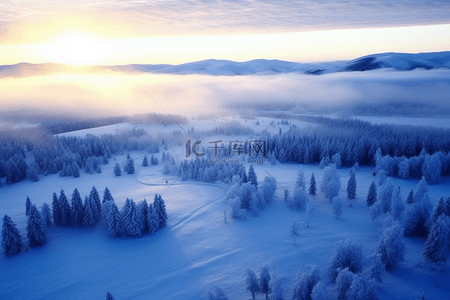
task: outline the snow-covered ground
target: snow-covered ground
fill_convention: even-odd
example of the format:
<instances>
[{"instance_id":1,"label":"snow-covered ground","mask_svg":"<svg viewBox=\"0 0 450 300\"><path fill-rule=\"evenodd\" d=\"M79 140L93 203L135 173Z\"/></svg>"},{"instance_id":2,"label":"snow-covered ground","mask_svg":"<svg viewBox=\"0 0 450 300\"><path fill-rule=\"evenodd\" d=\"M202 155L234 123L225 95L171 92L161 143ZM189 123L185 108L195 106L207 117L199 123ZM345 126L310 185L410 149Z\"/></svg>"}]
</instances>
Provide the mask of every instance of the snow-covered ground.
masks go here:
<instances>
[{"instance_id":1,"label":"snow-covered ground","mask_svg":"<svg viewBox=\"0 0 450 300\"><path fill-rule=\"evenodd\" d=\"M286 299L291 298L297 269L303 270L307 264L319 265L322 280L326 285L332 299L336 298L336 288L327 271L335 242L348 238L359 238L364 246L363 276L367 278L370 266L369 256L373 254L383 226L384 216L372 221L365 201L369 185L374 180L372 167L362 167L356 172L357 196L350 207L346 195L346 185L349 177L347 168L337 169L341 179L340 196L343 200L343 216L337 220L333 214L332 206L321 194L310 198L315 211L309 228L303 227L296 239L289 232L289 227L295 214L304 220L304 213L289 209L283 201L283 188L292 190L299 170L303 170L308 183L313 171L319 184L323 171L316 165L281 164L275 165L263 164L254 166L260 183L268 174L277 180L278 186L275 200L256 216L243 221L224 219L226 185L186 181L162 174L162 165L144 167L140 166L145 152L130 152L137 167L136 174L117 177L113 174L114 163L125 161L125 155L113 158L108 165L102 165L103 173L92 175L83 173L79 179L49 175L34 183L27 180L0 188L0 215L8 214L17 225L22 235L26 236L25 200L28 195L39 208L45 202L51 205L52 193L64 189L69 200L74 189L78 188L82 197L88 194L94 185L102 196L105 187L109 188L120 209L127 198L152 201L155 193L161 194L167 205L168 225L154 235L146 235L139 238L111 238L102 224L93 229L51 227L48 231L48 241L45 245L11 257L0 255L0 299L103 299L109 290L116 299L200 299L206 288L219 284L231 299L251 299L251 294L245 290L244 273L247 268L256 270L266 264L273 266L282 279ZM405 238L407 249L405 261L393 270L383 274L384 283L379 285L380 299L415 299L424 291L428 299L450 299L450 269L446 266L443 271L431 270L422 255L425 240L421 238ZM187 130L194 126L196 132L236 121L232 117L209 121L194 120L184 126ZM138 125L128 123L64 134L77 135L110 133L133 128ZM428 187L433 204L442 196L449 197L450 178L443 178L440 184ZM392 178L393 185L401 185L403 201L419 180ZM238 120L244 126L251 127L256 133L264 130L273 119L257 117L260 125L256 125L256 120ZM169 133L180 128L176 125L163 126L150 125L142 127L147 130ZM169 149L173 156L183 158L184 146ZM278 124L268 128L273 133L289 129L287 125ZM231 136L213 136L226 141L230 140ZM297 126L308 126L307 123L298 122ZM256 299L263 299L263 295L257 295Z\"/></svg>"}]
</instances>

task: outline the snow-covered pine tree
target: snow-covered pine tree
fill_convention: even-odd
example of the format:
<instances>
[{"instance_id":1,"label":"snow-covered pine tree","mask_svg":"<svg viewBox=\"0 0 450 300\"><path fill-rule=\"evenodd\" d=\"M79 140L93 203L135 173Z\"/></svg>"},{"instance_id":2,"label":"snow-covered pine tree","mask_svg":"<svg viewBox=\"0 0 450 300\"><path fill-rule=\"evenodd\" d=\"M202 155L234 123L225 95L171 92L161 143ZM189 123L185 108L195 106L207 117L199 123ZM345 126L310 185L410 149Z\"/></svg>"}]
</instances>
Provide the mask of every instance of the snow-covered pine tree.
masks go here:
<instances>
[{"instance_id":1,"label":"snow-covered pine tree","mask_svg":"<svg viewBox=\"0 0 450 300\"><path fill-rule=\"evenodd\" d=\"M137 237L141 236L142 234L142 225L140 217L135 204L134 201L130 201L131 205L129 210L128 215L125 226L125 231L128 236Z\"/></svg>"},{"instance_id":2,"label":"snow-covered pine tree","mask_svg":"<svg viewBox=\"0 0 450 300\"><path fill-rule=\"evenodd\" d=\"M134 164L134 160L131 157L129 153L127 156L126 162L125 160L124 171L128 174L134 174L135 170Z\"/></svg>"},{"instance_id":3,"label":"snow-covered pine tree","mask_svg":"<svg viewBox=\"0 0 450 300\"><path fill-rule=\"evenodd\" d=\"M336 166L334 165L329 165L324 168L323 176L322 180L320 184L320 190L325 196L328 200L331 203L333 198L339 195L340 185L340 179L338 174L336 170Z\"/></svg>"},{"instance_id":4,"label":"snow-covered pine tree","mask_svg":"<svg viewBox=\"0 0 450 300\"><path fill-rule=\"evenodd\" d=\"M271 292L270 287L270 282L271 278L268 265L266 265L261 268L259 278L259 285L260 291L263 295L264 293L267 300L268 298L268 294Z\"/></svg>"},{"instance_id":5,"label":"snow-covered pine tree","mask_svg":"<svg viewBox=\"0 0 450 300\"><path fill-rule=\"evenodd\" d=\"M71 207L72 225L77 226L83 226L84 209L81 196L77 188L73 191L71 202Z\"/></svg>"},{"instance_id":6,"label":"snow-covered pine tree","mask_svg":"<svg viewBox=\"0 0 450 300\"><path fill-rule=\"evenodd\" d=\"M342 201L340 197L335 197L333 200L333 212L336 218L339 219L342 214Z\"/></svg>"},{"instance_id":7,"label":"snow-covered pine tree","mask_svg":"<svg viewBox=\"0 0 450 300\"><path fill-rule=\"evenodd\" d=\"M392 201L393 189L394 188L392 184L388 178L381 187L379 192L378 195L378 199L381 205L382 211L384 213L388 213L390 210Z\"/></svg>"},{"instance_id":8,"label":"snow-covered pine tree","mask_svg":"<svg viewBox=\"0 0 450 300\"><path fill-rule=\"evenodd\" d=\"M115 176L121 176L122 170L121 172L121 168L119 163L116 163L114 168L114 172Z\"/></svg>"},{"instance_id":9,"label":"snow-covered pine tree","mask_svg":"<svg viewBox=\"0 0 450 300\"><path fill-rule=\"evenodd\" d=\"M301 223L299 217L296 215L294 215L293 219L289 228L290 233L294 236L297 236L299 232L300 226L301 228Z\"/></svg>"},{"instance_id":10,"label":"snow-covered pine tree","mask_svg":"<svg viewBox=\"0 0 450 300\"><path fill-rule=\"evenodd\" d=\"M204 295L204 299L207 300L227 300L229 299L226 295L222 288L218 286L215 286L211 288L208 288Z\"/></svg>"},{"instance_id":11,"label":"snow-covered pine tree","mask_svg":"<svg viewBox=\"0 0 450 300\"><path fill-rule=\"evenodd\" d=\"M370 207L371 206L377 201L377 190L375 182L372 182L369 188L366 201L368 206Z\"/></svg>"},{"instance_id":12,"label":"snow-covered pine tree","mask_svg":"<svg viewBox=\"0 0 450 300\"><path fill-rule=\"evenodd\" d=\"M363 280L361 276L358 274L353 274L353 279L347 294L347 299L350 300L356 300L365 299L366 293Z\"/></svg>"},{"instance_id":13,"label":"snow-covered pine tree","mask_svg":"<svg viewBox=\"0 0 450 300\"><path fill-rule=\"evenodd\" d=\"M12 256L18 254L22 249L22 238L19 231L16 226L8 215L5 215L3 219L2 232L2 246L7 256Z\"/></svg>"},{"instance_id":14,"label":"snow-covered pine tree","mask_svg":"<svg viewBox=\"0 0 450 300\"><path fill-rule=\"evenodd\" d=\"M256 293L260 292L260 288L259 286L258 279L254 271L250 269L247 269L245 273L246 284L246 288L252 295L252 299L254 299Z\"/></svg>"},{"instance_id":15,"label":"snow-covered pine tree","mask_svg":"<svg viewBox=\"0 0 450 300\"><path fill-rule=\"evenodd\" d=\"M290 201L287 203L290 208L295 209L301 210L305 210L309 202L309 198L306 192L303 188L299 187L295 189L292 197L290 197Z\"/></svg>"},{"instance_id":16,"label":"snow-covered pine tree","mask_svg":"<svg viewBox=\"0 0 450 300\"><path fill-rule=\"evenodd\" d=\"M427 236L429 230L432 224L431 220L432 214L432 205L428 195L428 191L423 193L421 193L420 197L416 198L414 203L407 212L405 219L404 231L404 235L409 237L414 235L421 236Z\"/></svg>"},{"instance_id":17,"label":"snow-covered pine tree","mask_svg":"<svg viewBox=\"0 0 450 300\"><path fill-rule=\"evenodd\" d=\"M263 204L267 204L273 201L273 200L277 186L274 179L268 176L267 175L264 179L264 181L260 189L262 192L263 198L265 203Z\"/></svg>"},{"instance_id":18,"label":"snow-covered pine tree","mask_svg":"<svg viewBox=\"0 0 450 300\"><path fill-rule=\"evenodd\" d=\"M392 198L390 213L393 220L400 221L403 219L403 215L405 210L405 207L402 200L401 199L401 190L400 186L397 186L394 190Z\"/></svg>"},{"instance_id":19,"label":"snow-covered pine tree","mask_svg":"<svg viewBox=\"0 0 450 300\"><path fill-rule=\"evenodd\" d=\"M270 300L285 300L283 293L283 290L281 278L276 274L272 274L271 276L272 276L270 283L270 287L271 293Z\"/></svg>"},{"instance_id":20,"label":"snow-covered pine tree","mask_svg":"<svg viewBox=\"0 0 450 300\"><path fill-rule=\"evenodd\" d=\"M427 259L435 263L447 262L446 252L448 245L448 238L450 231L450 218L445 215L441 215L433 225L430 230L428 237L425 243L425 248L423 254Z\"/></svg>"},{"instance_id":21,"label":"snow-covered pine tree","mask_svg":"<svg viewBox=\"0 0 450 300\"><path fill-rule=\"evenodd\" d=\"M62 225L61 218L61 206L59 202L59 200L56 194L57 193L53 193L52 201L52 205L53 219L55 225L60 226Z\"/></svg>"},{"instance_id":22,"label":"snow-covered pine tree","mask_svg":"<svg viewBox=\"0 0 450 300\"><path fill-rule=\"evenodd\" d=\"M415 202L420 202L423 198L428 192L428 185L426 180L425 177L422 177L421 181L417 184L416 188L416 192L414 194L414 198Z\"/></svg>"},{"instance_id":23,"label":"snow-covered pine tree","mask_svg":"<svg viewBox=\"0 0 450 300\"><path fill-rule=\"evenodd\" d=\"M309 190L309 195L316 195L316 191L317 191L315 178L314 173L312 173L310 181Z\"/></svg>"},{"instance_id":24,"label":"snow-covered pine tree","mask_svg":"<svg viewBox=\"0 0 450 300\"><path fill-rule=\"evenodd\" d=\"M248 175L248 182L249 182L257 189L258 187L257 176L254 170L253 165L252 163L249 168Z\"/></svg>"},{"instance_id":25,"label":"snow-covered pine tree","mask_svg":"<svg viewBox=\"0 0 450 300\"><path fill-rule=\"evenodd\" d=\"M295 282L292 300L302 300L311 299L311 295L315 285L320 282L320 273L319 268L315 265L307 265L305 272L301 272L301 270L298 270Z\"/></svg>"},{"instance_id":26,"label":"snow-covered pine tree","mask_svg":"<svg viewBox=\"0 0 450 300\"><path fill-rule=\"evenodd\" d=\"M385 181L386 181L387 177L386 171L383 169L382 169L378 171L376 175L377 181L378 186L380 186L384 185Z\"/></svg>"},{"instance_id":27,"label":"snow-covered pine tree","mask_svg":"<svg viewBox=\"0 0 450 300\"><path fill-rule=\"evenodd\" d=\"M71 217L71 208L67 198L64 192L64 190L61 190L60 196L58 200L59 206L60 204L61 220L61 226L67 227L72 225Z\"/></svg>"},{"instance_id":28,"label":"snow-covered pine tree","mask_svg":"<svg viewBox=\"0 0 450 300\"><path fill-rule=\"evenodd\" d=\"M105 203L107 201L114 201L114 199L109 189L107 188L109 187L105 187L104 193L103 196L102 203Z\"/></svg>"},{"instance_id":29,"label":"snow-covered pine tree","mask_svg":"<svg viewBox=\"0 0 450 300\"><path fill-rule=\"evenodd\" d=\"M305 190L306 190L306 185L304 177L304 172L301 170L299 170L299 171L295 185L295 188L301 188Z\"/></svg>"},{"instance_id":30,"label":"snow-covered pine tree","mask_svg":"<svg viewBox=\"0 0 450 300\"><path fill-rule=\"evenodd\" d=\"M432 219L433 225L441 215L445 215L446 211L445 202L443 197L441 197L438 201L435 207L433 212Z\"/></svg>"},{"instance_id":31,"label":"snow-covered pine tree","mask_svg":"<svg viewBox=\"0 0 450 300\"><path fill-rule=\"evenodd\" d=\"M346 299L354 278L354 274L348 269L350 268L343 268L345 269L340 269L338 274L336 278L336 287L338 295L338 300L346 300Z\"/></svg>"},{"instance_id":32,"label":"snow-covered pine tree","mask_svg":"<svg viewBox=\"0 0 450 300\"><path fill-rule=\"evenodd\" d=\"M147 165L148 167L148 159L146 154L143 159L142 166L146 167Z\"/></svg>"},{"instance_id":33,"label":"snow-covered pine tree","mask_svg":"<svg viewBox=\"0 0 450 300\"><path fill-rule=\"evenodd\" d=\"M439 180L441 175L442 165L440 157L439 152L437 152L432 155L426 155L425 158L422 168L422 173L428 183L433 184L438 183Z\"/></svg>"},{"instance_id":34,"label":"snow-covered pine tree","mask_svg":"<svg viewBox=\"0 0 450 300\"><path fill-rule=\"evenodd\" d=\"M108 291L106 295L106 300L115 300L112 294Z\"/></svg>"},{"instance_id":35,"label":"snow-covered pine tree","mask_svg":"<svg viewBox=\"0 0 450 300\"><path fill-rule=\"evenodd\" d=\"M94 216L96 224L100 219L101 217L101 202L99 194L95 186L93 186L89 196L92 200L92 202L94 205L93 204L92 209Z\"/></svg>"},{"instance_id":36,"label":"snow-covered pine tree","mask_svg":"<svg viewBox=\"0 0 450 300\"><path fill-rule=\"evenodd\" d=\"M411 204L415 201L414 196L414 192L412 188L408 195L406 201L407 204Z\"/></svg>"},{"instance_id":37,"label":"snow-covered pine tree","mask_svg":"<svg viewBox=\"0 0 450 300\"><path fill-rule=\"evenodd\" d=\"M151 202L148 206L147 223L149 228L148 232L151 234L155 233L159 228L159 218L156 212L152 203Z\"/></svg>"},{"instance_id":38,"label":"snow-covered pine tree","mask_svg":"<svg viewBox=\"0 0 450 300\"><path fill-rule=\"evenodd\" d=\"M314 286L314 287L311 293L311 300L325 300L329 299L329 296L326 289L325 284L321 281Z\"/></svg>"},{"instance_id":39,"label":"snow-covered pine tree","mask_svg":"<svg viewBox=\"0 0 450 300\"><path fill-rule=\"evenodd\" d=\"M149 230L149 226L147 217L148 215L148 203L145 198L143 201L139 203L137 207L138 209L139 217L141 221L142 227L142 231L143 233L147 233Z\"/></svg>"},{"instance_id":40,"label":"snow-covered pine tree","mask_svg":"<svg viewBox=\"0 0 450 300\"><path fill-rule=\"evenodd\" d=\"M86 227L94 227L96 223L94 213L92 208L96 205L91 202L93 202L91 198L87 196L85 196L84 205L84 210L83 225Z\"/></svg>"},{"instance_id":41,"label":"snow-covered pine tree","mask_svg":"<svg viewBox=\"0 0 450 300\"><path fill-rule=\"evenodd\" d=\"M168 216L167 218L167 216L165 203L161 196L162 195L155 194L155 198L153 204L155 211L158 217L158 224L159 228L164 228L162 227L166 226Z\"/></svg>"},{"instance_id":42,"label":"snow-covered pine tree","mask_svg":"<svg viewBox=\"0 0 450 300\"><path fill-rule=\"evenodd\" d=\"M372 279L380 283L384 282L383 281L381 277L381 276L385 270L385 265L382 260L382 257L380 253L377 253L373 255L372 259L372 263L370 271L370 279Z\"/></svg>"},{"instance_id":43,"label":"snow-covered pine tree","mask_svg":"<svg viewBox=\"0 0 450 300\"><path fill-rule=\"evenodd\" d=\"M352 167L350 170L350 177L348 181L347 188L347 195L348 199L355 199L356 195L356 184L355 169Z\"/></svg>"},{"instance_id":44,"label":"snow-covered pine tree","mask_svg":"<svg viewBox=\"0 0 450 300\"><path fill-rule=\"evenodd\" d=\"M46 231L47 227L42 219L40 214L35 205L32 205L30 209L30 213L27 224L27 236L31 247L34 247L42 245L46 242Z\"/></svg>"},{"instance_id":45,"label":"snow-covered pine tree","mask_svg":"<svg viewBox=\"0 0 450 300\"><path fill-rule=\"evenodd\" d=\"M338 242L333 245L333 253L329 269L329 272L333 280L336 280L339 271L347 267L351 273L360 273L362 270L362 242L355 240L345 239Z\"/></svg>"},{"instance_id":46,"label":"snow-covered pine tree","mask_svg":"<svg viewBox=\"0 0 450 300\"><path fill-rule=\"evenodd\" d=\"M51 227L52 223L52 213L48 204L44 202L42 207L41 210L41 216L43 220L47 227Z\"/></svg>"},{"instance_id":47,"label":"snow-covered pine tree","mask_svg":"<svg viewBox=\"0 0 450 300\"><path fill-rule=\"evenodd\" d=\"M401 261L403 261L406 249L406 245L403 241L403 236L401 228L398 222L394 221L391 226L384 229L380 237L377 248L376 252L381 254L381 259L387 270L391 269L395 266Z\"/></svg>"},{"instance_id":48,"label":"snow-covered pine tree","mask_svg":"<svg viewBox=\"0 0 450 300\"><path fill-rule=\"evenodd\" d=\"M27 195L26 202L26 211L25 215L28 216L30 215L30 212L32 204L30 199Z\"/></svg>"},{"instance_id":49,"label":"snow-covered pine tree","mask_svg":"<svg viewBox=\"0 0 450 300\"><path fill-rule=\"evenodd\" d=\"M106 218L106 222L109 234L114 237L116 237L120 235L122 231L122 226L121 228L122 222L121 217L118 209L114 201L110 201L109 207L109 211Z\"/></svg>"},{"instance_id":50,"label":"snow-covered pine tree","mask_svg":"<svg viewBox=\"0 0 450 300\"><path fill-rule=\"evenodd\" d=\"M72 176L75 178L79 178L80 176L80 171L78 166L77 163L73 163L72 166Z\"/></svg>"}]
</instances>

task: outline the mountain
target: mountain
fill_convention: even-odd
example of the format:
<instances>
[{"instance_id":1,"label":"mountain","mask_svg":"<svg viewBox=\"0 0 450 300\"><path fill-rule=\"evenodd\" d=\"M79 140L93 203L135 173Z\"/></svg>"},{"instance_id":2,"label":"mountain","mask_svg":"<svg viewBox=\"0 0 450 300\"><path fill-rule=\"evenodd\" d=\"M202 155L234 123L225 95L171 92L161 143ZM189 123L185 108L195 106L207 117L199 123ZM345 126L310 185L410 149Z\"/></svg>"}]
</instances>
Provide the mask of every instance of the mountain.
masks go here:
<instances>
[{"instance_id":1,"label":"mountain","mask_svg":"<svg viewBox=\"0 0 450 300\"><path fill-rule=\"evenodd\" d=\"M86 73L109 72L132 73L175 74L179 75L194 74L221 76L258 75L289 73L301 73L315 75L343 72L368 71L378 69L392 69L398 71L410 71L418 68L427 70L443 68L450 69L450 51L412 54L404 53L388 53L374 54L347 61L339 61L319 63L299 63L286 61L258 59L245 62L237 62L226 60L216 60L212 59L176 65L162 64L137 64L110 66L75 66L51 63L37 64L22 63L11 65L0 66L0 77L21 77L69 73Z\"/></svg>"}]
</instances>

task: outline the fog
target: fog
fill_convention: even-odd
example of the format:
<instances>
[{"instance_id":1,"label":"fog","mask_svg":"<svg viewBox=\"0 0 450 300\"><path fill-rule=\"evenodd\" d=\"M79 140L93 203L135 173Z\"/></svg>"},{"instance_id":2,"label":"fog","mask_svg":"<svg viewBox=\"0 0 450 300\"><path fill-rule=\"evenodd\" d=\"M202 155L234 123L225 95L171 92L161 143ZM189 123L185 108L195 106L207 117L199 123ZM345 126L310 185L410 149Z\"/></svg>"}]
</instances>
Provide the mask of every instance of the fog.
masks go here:
<instances>
[{"instance_id":1,"label":"fog","mask_svg":"<svg viewBox=\"0 0 450 300\"><path fill-rule=\"evenodd\" d=\"M313 75L293 74L250 76L163 75L106 73L102 74L70 74L17 78L9 77L0 79L0 121L31 121L38 116L56 118L82 117L86 118L143 113L169 113L190 116L213 114L219 115L248 113L253 111L286 111L296 113L330 113L344 115L364 114L371 115L448 115L450 111L448 96L450 92L450 70L420 70L405 72L378 70L380 71L339 73L317 76Z\"/></svg>"}]
</instances>

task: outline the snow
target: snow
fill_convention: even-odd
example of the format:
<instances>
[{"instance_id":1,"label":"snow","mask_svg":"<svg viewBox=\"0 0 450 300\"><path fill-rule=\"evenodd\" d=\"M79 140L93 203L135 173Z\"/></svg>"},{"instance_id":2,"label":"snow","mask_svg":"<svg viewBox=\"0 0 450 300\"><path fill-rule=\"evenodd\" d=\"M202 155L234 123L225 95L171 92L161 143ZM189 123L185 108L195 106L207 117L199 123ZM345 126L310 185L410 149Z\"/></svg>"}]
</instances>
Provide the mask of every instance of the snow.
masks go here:
<instances>
[{"instance_id":1,"label":"snow","mask_svg":"<svg viewBox=\"0 0 450 300\"><path fill-rule=\"evenodd\" d=\"M336 298L336 288L327 271L335 242L348 238L359 239L363 245L363 277L370 276L371 256L375 250L386 218L384 214L372 222L366 202L366 194L373 179L373 167L360 167L356 172L357 189L354 201L346 199L346 188L350 173L347 168L336 169L342 183L339 193L342 203L342 214L338 220L333 213L333 207L322 194L310 197L313 212L308 227L300 227L296 237L291 235L289 229L295 214L302 221L306 220L305 212L289 209L284 202L284 189L289 189L292 195L299 170L303 170L307 183L313 172L320 183L324 171L316 165L280 164L276 165L264 164L254 166L260 185L268 174L277 180L277 188L274 201L261 210L258 217L250 216L244 221L228 219L224 223L223 212L229 208L224 199L228 186L221 183L213 184L185 181L173 176L162 175L162 165L141 167L144 152L130 152L135 162L136 173L113 176L114 163L125 161L127 155L113 157L107 165L102 165L102 173L93 175L82 173L80 178L61 177L54 175L43 177L37 182L24 181L0 188L0 215L9 214L24 238L26 234L25 200L27 195L39 209L44 202L51 204L52 193L63 189L68 198L77 187L83 199L95 185L101 197L107 185L120 210L128 197L136 202L145 199L152 201L156 193L161 194L166 203L168 218L167 226L153 235L144 235L138 238L121 237L115 238L109 236L104 224L92 229L51 227L47 230L47 244L12 257L0 255L0 299L31 299L62 299L103 299L109 290L116 299L200 299L206 289L215 285L220 285L230 299L250 299L251 295L245 288L245 269L256 270L267 264L274 264L284 289L285 299L292 296L297 269L305 270L305 265L314 264L319 267L321 279L332 298ZM382 276L384 282L379 285L380 299L415 299L424 291L428 299L448 299L450 292L450 278L448 265L442 271L432 270L422 257L425 238L404 238L407 248L404 262ZM234 119L227 117L211 121L192 120L185 128L194 127L196 131L232 121L238 121L259 132L274 119L257 117L261 125L255 125L256 120ZM134 128L135 124L126 123L86 130L65 135L101 134ZM438 185L429 186L430 198L434 204L442 196L448 196L449 178L443 178ZM394 186L400 185L404 202L408 193L419 181L415 179L390 178ZM142 125L143 129L164 132L176 131L177 125L166 126ZM184 157L183 145L170 149L171 156ZM208 138L219 138L226 142L235 138L249 138L244 136L217 136ZM268 129L277 134L279 127L288 129L287 125L277 125ZM264 299L263 295L257 294L255 299Z\"/></svg>"}]
</instances>

